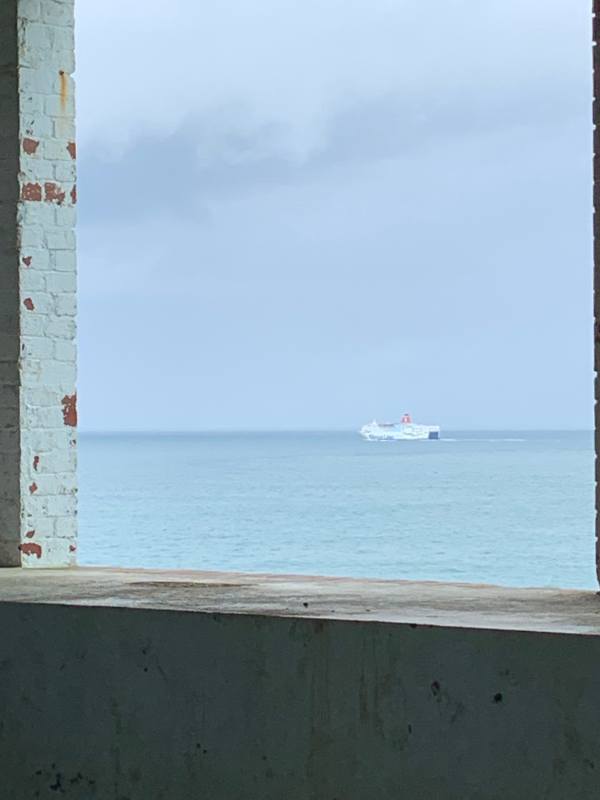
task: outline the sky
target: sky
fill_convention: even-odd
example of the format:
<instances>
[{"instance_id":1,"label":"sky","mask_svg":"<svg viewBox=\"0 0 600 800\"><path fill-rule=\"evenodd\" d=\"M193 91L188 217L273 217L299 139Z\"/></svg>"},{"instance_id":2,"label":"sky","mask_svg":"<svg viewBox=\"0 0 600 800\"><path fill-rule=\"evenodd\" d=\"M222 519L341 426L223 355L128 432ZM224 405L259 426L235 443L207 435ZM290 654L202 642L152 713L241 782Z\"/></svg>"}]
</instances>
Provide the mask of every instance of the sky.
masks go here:
<instances>
[{"instance_id":1,"label":"sky","mask_svg":"<svg viewBox=\"0 0 600 800\"><path fill-rule=\"evenodd\" d=\"M566 0L179 0L126 3L121 0L77 1L80 329L80 416L83 430L354 429L373 418L397 419L408 409L419 422L451 429L592 428L591 61L589 3Z\"/></svg>"}]
</instances>

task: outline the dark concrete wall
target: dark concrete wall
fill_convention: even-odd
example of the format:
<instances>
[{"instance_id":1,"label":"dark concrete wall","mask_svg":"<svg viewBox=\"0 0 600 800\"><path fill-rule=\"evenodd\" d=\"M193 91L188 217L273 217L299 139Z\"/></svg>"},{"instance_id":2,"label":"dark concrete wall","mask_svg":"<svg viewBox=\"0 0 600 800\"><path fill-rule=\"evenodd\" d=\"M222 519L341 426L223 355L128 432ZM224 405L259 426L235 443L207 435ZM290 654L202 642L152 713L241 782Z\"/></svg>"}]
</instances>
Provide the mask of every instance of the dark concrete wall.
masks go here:
<instances>
[{"instance_id":1,"label":"dark concrete wall","mask_svg":"<svg viewBox=\"0 0 600 800\"><path fill-rule=\"evenodd\" d=\"M0 762L2 766L2 797L143 800L380 800L443 798L472 799L598 798L600 789L600 637L427 627L396 624L206 614L182 612L1 603L0 608Z\"/></svg>"}]
</instances>

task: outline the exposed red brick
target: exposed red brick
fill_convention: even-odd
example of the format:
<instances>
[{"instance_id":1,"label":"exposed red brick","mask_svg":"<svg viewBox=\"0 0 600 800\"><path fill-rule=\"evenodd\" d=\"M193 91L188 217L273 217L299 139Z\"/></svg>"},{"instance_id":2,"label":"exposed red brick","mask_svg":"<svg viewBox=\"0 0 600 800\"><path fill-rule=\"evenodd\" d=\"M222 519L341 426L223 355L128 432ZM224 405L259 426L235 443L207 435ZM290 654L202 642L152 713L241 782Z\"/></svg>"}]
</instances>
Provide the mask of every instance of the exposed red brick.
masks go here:
<instances>
[{"instance_id":1,"label":"exposed red brick","mask_svg":"<svg viewBox=\"0 0 600 800\"><path fill-rule=\"evenodd\" d=\"M70 194L72 203L74 206L77 202L77 187L75 183L72 188Z\"/></svg>"},{"instance_id":2,"label":"exposed red brick","mask_svg":"<svg viewBox=\"0 0 600 800\"><path fill-rule=\"evenodd\" d=\"M23 185L22 190L21 197L23 201L42 201L42 188L40 184L36 183L28 183Z\"/></svg>"},{"instance_id":3,"label":"exposed red brick","mask_svg":"<svg viewBox=\"0 0 600 800\"><path fill-rule=\"evenodd\" d=\"M69 546L69 550L72 554L73 553L77 551L77 546L72 544Z\"/></svg>"},{"instance_id":4,"label":"exposed red brick","mask_svg":"<svg viewBox=\"0 0 600 800\"><path fill-rule=\"evenodd\" d=\"M32 538L35 536L35 530L30 530L25 534L27 538L31 539Z\"/></svg>"},{"instance_id":5,"label":"exposed red brick","mask_svg":"<svg viewBox=\"0 0 600 800\"><path fill-rule=\"evenodd\" d=\"M29 487L30 494L34 494L38 489L38 487L36 483L34 481Z\"/></svg>"},{"instance_id":6,"label":"exposed red brick","mask_svg":"<svg viewBox=\"0 0 600 800\"><path fill-rule=\"evenodd\" d=\"M33 468L36 472L38 469L38 468L40 461L40 456L38 455L36 455L33 460Z\"/></svg>"},{"instance_id":7,"label":"exposed red brick","mask_svg":"<svg viewBox=\"0 0 600 800\"><path fill-rule=\"evenodd\" d=\"M76 143L74 142L69 142L67 145L67 149L72 159L76 159L77 155L77 150Z\"/></svg>"},{"instance_id":8,"label":"exposed red brick","mask_svg":"<svg viewBox=\"0 0 600 800\"><path fill-rule=\"evenodd\" d=\"M33 311L35 308L34 304L31 298L26 298L23 302L24 306L30 311Z\"/></svg>"},{"instance_id":9,"label":"exposed red brick","mask_svg":"<svg viewBox=\"0 0 600 800\"><path fill-rule=\"evenodd\" d=\"M28 137L24 137L22 143L23 149L26 154L31 155L35 154L39 146L39 141Z\"/></svg>"},{"instance_id":10,"label":"exposed red brick","mask_svg":"<svg viewBox=\"0 0 600 800\"><path fill-rule=\"evenodd\" d=\"M76 393L70 396L65 396L62 401L64 424L68 426L77 427L77 395Z\"/></svg>"},{"instance_id":11,"label":"exposed red brick","mask_svg":"<svg viewBox=\"0 0 600 800\"><path fill-rule=\"evenodd\" d=\"M23 264L27 267L30 267L32 262L32 257L30 256L26 256L28 257L23 257L22 260Z\"/></svg>"},{"instance_id":12,"label":"exposed red brick","mask_svg":"<svg viewBox=\"0 0 600 800\"><path fill-rule=\"evenodd\" d=\"M25 555L35 555L39 560L42 555L42 548L39 544L30 542L28 543L23 543L19 545L19 550Z\"/></svg>"},{"instance_id":13,"label":"exposed red brick","mask_svg":"<svg viewBox=\"0 0 600 800\"><path fill-rule=\"evenodd\" d=\"M47 182L44 184L45 194L45 200L48 202L55 202L60 205L64 202L66 194L56 183L51 182Z\"/></svg>"}]
</instances>

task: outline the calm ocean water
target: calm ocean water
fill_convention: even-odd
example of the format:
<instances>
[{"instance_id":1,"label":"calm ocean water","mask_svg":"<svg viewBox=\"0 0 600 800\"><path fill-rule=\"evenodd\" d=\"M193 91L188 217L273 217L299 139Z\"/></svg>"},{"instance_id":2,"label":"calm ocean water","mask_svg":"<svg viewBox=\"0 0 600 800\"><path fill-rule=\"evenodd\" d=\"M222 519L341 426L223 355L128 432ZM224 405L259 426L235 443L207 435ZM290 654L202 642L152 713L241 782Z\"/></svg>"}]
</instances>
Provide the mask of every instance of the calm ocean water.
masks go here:
<instances>
[{"instance_id":1,"label":"calm ocean water","mask_svg":"<svg viewBox=\"0 0 600 800\"><path fill-rule=\"evenodd\" d=\"M82 435L80 447L80 561L85 564L280 572L499 583L514 586L545 585L594 588L593 436L589 433L447 432L443 441L367 443L354 433L249 433L153 435Z\"/></svg>"}]
</instances>

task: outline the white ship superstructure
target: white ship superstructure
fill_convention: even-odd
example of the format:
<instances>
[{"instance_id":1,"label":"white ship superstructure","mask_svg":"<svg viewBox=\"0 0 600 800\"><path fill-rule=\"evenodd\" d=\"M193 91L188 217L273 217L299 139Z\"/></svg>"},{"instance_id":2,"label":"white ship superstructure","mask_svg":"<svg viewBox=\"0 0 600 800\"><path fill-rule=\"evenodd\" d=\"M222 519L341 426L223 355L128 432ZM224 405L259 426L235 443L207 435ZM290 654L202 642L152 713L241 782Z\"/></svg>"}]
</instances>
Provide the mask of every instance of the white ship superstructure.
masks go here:
<instances>
[{"instance_id":1,"label":"white ship superstructure","mask_svg":"<svg viewBox=\"0 0 600 800\"><path fill-rule=\"evenodd\" d=\"M410 413L405 413L400 422L378 422L376 419L360 428L360 433L367 441L423 440L436 440L440 438L440 427L413 423Z\"/></svg>"}]
</instances>

